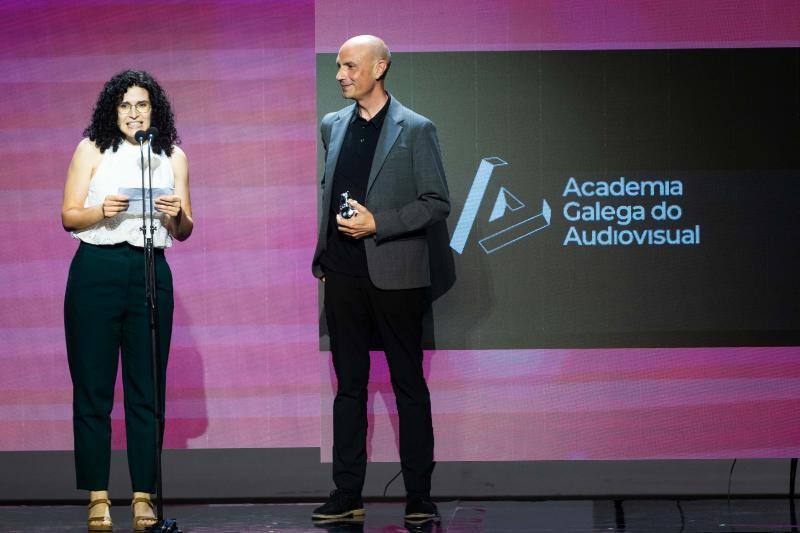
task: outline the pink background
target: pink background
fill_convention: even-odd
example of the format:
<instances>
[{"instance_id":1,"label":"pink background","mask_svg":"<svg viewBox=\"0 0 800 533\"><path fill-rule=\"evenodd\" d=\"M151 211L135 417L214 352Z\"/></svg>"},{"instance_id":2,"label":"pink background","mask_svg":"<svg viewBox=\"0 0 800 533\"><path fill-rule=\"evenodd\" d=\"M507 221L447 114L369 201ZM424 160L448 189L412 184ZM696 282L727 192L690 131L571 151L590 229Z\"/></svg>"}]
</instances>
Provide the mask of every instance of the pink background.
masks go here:
<instances>
[{"instance_id":1,"label":"pink background","mask_svg":"<svg viewBox=\"0 0 800 533\"><path fill-rule=\"evenodd\" d=\"M126 68L147 69L163 84L173 103L183 147L189 159L192 202L197 224L193 236L167 252L175 280L175 325L169 372L166 447L318 447L320 438L316 283L310 272L310 248L315 237L315 111L313 33L313 1L258 2L6 2L1 6L0 64L4 109L0 137L3 153L0 228L4 235L0 268L0 450L71 449L71 390L64 344L62 309L67 268L78 243L61 228L59 216L65 172L102 85L115 73ZM121 387L114 410L114 447L124 446Z\"/></svg>"},{"instance_id":2,"label":"pink background","mask_svg":"<svg viewBox=\"0 0 800 533\"><path fill-rule=\"evenodd\" d=\"M58 450L71 448L71 391L63 339L62 308L66 272L77 243L60 228L59 213L66 169L102 84L120 69L137 68L152 71L169 93L189 160L196 233L167 253L175 276L176 312L169 376L166 446L173 448L320 447L323 460L330 456L330 411L334 384L327 354L318 351L317 285L308 268L316 235L316 171L315 52L333 52L348 35L368 32L384 36L395 51L797 46L800 42L800 7L794 2L648 1L320 1L255 2L4 2L0 8L0 68L4 107L0 130L0 232L0 450ZM425 361L432 395L438 460L606 459L798 456L800 348L780 348L467 351L430 351ZM371 459L396 460L396 415L383 356L375 353L370 392ZM114 413L114 447L124 447L121 388Z\"/></svg>"},{"instance_id":3,"label":"pink background","mask_svg":"<svg viewBox=\"0 0 800 533\"><path fill-rule=\"evenodd\" d=\"M385 39L393 51L576 50L747 47L777 47L800 46L800 7L795 0L379 0L372 2L339 0L316 2L316 52L336 52L341 43L350 36L363 33L374 33Z\"/></svg>"}]
</instances>

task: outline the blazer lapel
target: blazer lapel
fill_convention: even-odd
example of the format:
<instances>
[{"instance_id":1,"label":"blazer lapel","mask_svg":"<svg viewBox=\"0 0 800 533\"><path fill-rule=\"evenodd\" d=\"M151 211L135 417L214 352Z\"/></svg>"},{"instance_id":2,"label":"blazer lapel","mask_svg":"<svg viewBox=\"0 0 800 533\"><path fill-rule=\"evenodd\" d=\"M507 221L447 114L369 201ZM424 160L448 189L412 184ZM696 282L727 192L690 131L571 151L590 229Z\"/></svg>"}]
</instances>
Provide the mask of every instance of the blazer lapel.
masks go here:
<instances>
[{"instance_id":1,"label":"blazer lapel","mask_svg":"<svg viewBox=\"0 0 800 533\"><path fill-rule=\"evenodd\" d=\"M332 187L336 166L343 142L350 122L349 118L353 118L353 106L347 108L338 116L336 121L332 124L331 136L327 153L325 173L326 181L325 188L329 193Z\"/></svg>"},{"instance_id":2,"label":"blazer lapel","mask_svg":"<svg viewBox=\"0 0 800 533\"><path fill-rule=\"evenodd\" d=\"M403 127L402 105L392 96L384 123L380 133L372 163L365 196L369 197L369 192L374 182L388 155L400 134Z\"/></svg>"}]
</instances>

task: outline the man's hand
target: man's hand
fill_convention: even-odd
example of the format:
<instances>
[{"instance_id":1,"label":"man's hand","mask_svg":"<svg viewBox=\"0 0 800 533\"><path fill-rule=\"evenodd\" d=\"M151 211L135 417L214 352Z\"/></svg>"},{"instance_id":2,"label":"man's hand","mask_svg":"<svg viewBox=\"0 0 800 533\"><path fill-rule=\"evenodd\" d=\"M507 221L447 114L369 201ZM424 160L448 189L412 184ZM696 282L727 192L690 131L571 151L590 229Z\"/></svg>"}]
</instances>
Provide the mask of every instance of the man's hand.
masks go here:
<instances>
[{"instance_id":1,"label":"man's hand","mask_svg":"<svg viewBox=\"0 0 800 533\"><path fill-rule=\"evenodd\" d=\"M357 212L349 219L344 219L338 214L336 218L339 231L348 236L355 239L360 239L376 234L376 227L374 217L370 211L353 199L349 199L349 205Z\"/></svg>"}]
</instances>

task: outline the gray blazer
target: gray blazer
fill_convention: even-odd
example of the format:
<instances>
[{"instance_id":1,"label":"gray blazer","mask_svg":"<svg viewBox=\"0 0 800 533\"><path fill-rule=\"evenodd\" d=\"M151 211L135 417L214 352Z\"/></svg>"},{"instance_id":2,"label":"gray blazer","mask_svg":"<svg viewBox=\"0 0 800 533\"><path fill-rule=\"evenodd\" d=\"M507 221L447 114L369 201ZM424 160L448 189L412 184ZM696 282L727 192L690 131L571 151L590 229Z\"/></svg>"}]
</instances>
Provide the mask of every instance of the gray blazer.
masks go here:
<instances>
[{"instance_id":1,"label":"gray blazer","mask_svg":"<svg viewBox=\"0 0 800 533\"><path fill-rule=\"evenodd\" d=\"M364 239L370 279L375 286L382 289L404 289L430 286L432 279L431 265L442 265L441 245L448 242L445 221L450 209L449 195L435 126L431 121L407 108L392 96L377 144L368 180L365 207L372 212L376 223L376 235ZM325 249L333 181L340 150L349 125L355 117L355 103L337 112L327 114L321 121L321 136L325 152L325 169L321 184L322 194L318 240L312 263L312 271L316 277L324 276L319 261ZM444 273L443 287L434 291L436 296L446 291L454 280L454 271ZM439 273L433 272L433 278L440 277ZM438 247L432 254L431 245Z\"/></svg>"}]
</instances>

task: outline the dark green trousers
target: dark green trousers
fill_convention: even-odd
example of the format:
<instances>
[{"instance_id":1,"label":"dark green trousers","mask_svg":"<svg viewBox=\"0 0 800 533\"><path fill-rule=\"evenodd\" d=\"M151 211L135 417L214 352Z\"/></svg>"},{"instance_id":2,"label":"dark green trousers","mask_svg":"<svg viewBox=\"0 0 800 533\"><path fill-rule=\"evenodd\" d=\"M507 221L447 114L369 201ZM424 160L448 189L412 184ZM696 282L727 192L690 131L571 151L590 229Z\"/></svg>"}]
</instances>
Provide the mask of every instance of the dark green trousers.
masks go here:
<instances>
[{"instance_id":1,"label":"dark green trousers","mask_svg":"<svg viewBox=\"0 0 800 533\"><path fill-rule=\"evenodd\" d=\"M128 460L133 492L153 492L155 488L155 432L152 365L150 350L149 317L145 296L143 250L125 243L107 246L98 246L81 243L70 267L64 307L66 341L70 372L73 384L73 425L77 488L87 490L104 490L108 489L111 436L111 414L114 398L114 390L119 358L122 353L124 399ZM156 275L161 385L164 392L167 359L171 337L173 306L172 276L162 250L155 250ZM164 406L162 392L162 414Z\"/></svg>"}]
</instances>

